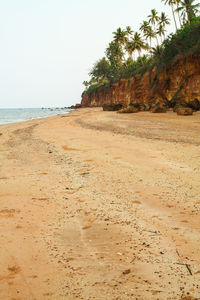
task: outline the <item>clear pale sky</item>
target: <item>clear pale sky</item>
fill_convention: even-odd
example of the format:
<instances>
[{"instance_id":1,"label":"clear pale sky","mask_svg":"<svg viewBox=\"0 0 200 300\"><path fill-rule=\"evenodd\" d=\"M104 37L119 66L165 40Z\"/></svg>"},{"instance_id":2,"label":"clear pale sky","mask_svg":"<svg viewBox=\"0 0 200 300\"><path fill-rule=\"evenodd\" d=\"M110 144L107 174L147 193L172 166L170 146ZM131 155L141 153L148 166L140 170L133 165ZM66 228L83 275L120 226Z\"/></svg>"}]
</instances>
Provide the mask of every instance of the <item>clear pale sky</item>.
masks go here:
<instances>
[{"instance_id":1,"label":"clear pale sky","mask_svg":"<svg viewBox=\"0 0 200 300\"><path fill-rule=\"evenodd\" d=\"M125 28L129 24L133 30L138 30L141 22L146 19L149 14L151 9L154 8L160 12L165 11L172 20L170 8L165 6L161 0L122 0L18 0L0 0L0 108L11 107L45 107L66 106L80 102L81 98L81 94L84 88L82 82L88 79L88 73L95 61L104 56L105 49L112 38L112 32L119 27ZM169 29L171 33L174 29L173 24Z\"/></svg>"}]
</instances>

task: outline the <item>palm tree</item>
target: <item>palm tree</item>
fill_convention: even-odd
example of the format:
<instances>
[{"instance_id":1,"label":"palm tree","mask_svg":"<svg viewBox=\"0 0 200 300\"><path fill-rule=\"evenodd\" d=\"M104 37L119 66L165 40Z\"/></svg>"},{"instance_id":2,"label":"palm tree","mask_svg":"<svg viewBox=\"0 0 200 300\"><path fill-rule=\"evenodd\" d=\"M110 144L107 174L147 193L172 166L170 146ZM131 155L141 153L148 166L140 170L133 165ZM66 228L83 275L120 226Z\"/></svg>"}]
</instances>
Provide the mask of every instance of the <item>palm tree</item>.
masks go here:
<instances>
[{"instance_id":1,"label":"palm tree","mask_svg":"<svg viewBox=\"0 0 200 300\"><path fill-rule=\"evenodd\" d=\"M163 12L162 11L160 18L159 26L157 32L157 33L161 38L161 43L162 41L162 37L163 35L165 39L165 31L166 33L165 26L169 24L170 24L169 20L165 13Z\"/></svg>"},{"instance_id":2,"label":"palm tree","mask_svg":"<svg viewBox=\"0 0 200 300\"><path fill-rule=\"evenodd\" d=\"M137 64L138 62L140 66L144 66L147 62L149 58L149 56L148 55L144 55L142 56L137 59Z\"/></svg>"},{"instance_id":3,"label":"palm tree","mask_svg":"<svg viewBox=\"0 0 200 300\"><path fill-rule=\"evenodd\" d=\"M143 33L144 36L148 31L149 25L150 24L146 21L143 21L143 22L140 27L140 29Z\"/></svg>"},{"instance_id":4,"label":"palm tree","mask_svg":"<svg viewBox=\"0 0 200 300\"><path fill-rule=\"evenodd\" d=\"M126 31L125 31L127 35L127 36L131 36L133 33L133 31L130 26L127 26L126 29Z\"/></svg>"},{"instance_id":5,"label":"palm tree","mask_svg":"<svg viewBox=\"0 0 200 300\"><path fill-rule=\"evenodd\" d=\"M160 0L166 3L164 4L169 4L167 5L171 6L173 17L175 25L176 31L178 30L177 25L176 19L175 16L175 9L174 11L175 0Z\"/></svg>"},{"instance_id":6,"label":"palm tree","mask_svg":"<svg viewBox=\"0 0 200 300\"><path fill-rule=\"evenodd\" d=\"M198 8L200 8L200 3L194 4L195 0L182 0L180 1L180 5L176 10L177 12L181 12L181 13L184 18L185 13L187 16L187 22L190 23L191 23L192 19L196 14L197 12L198 14Z\"/></svg>"},{"instance_id":7,"label":"palm tree","mask_svg":"<svg viewBox=\"0 0 200 300\"><path fill-rule=\"evenodd\" d=\"M141 55L141 51L144 50L145 50L149 49L148 45L145 43L144 42L142 39L140 34L136 32L135 33L133 39L134 44L135 48L138 52L139 56Z\"/></svg>"},{"instance_id":8,"label":"palm tree","mask_svg":"<svg viewBox=\"0 0 200 300\"><path fill-rule=\"evenodd\" d=\"M122 30L120 27L115 31L117 32L113 32L114 37L114 41L122 45L123 44L125 43L127 38L126 39L127 34L126 31Z\"/></svg>"},{"instance_id":9,"label":"palm tree","mask_svg":"<svg viewBox=\"0 0 200 300\"><path fill-rule=\"evenodd\" d=\"M147 32L145 33L145 37L148 38L149 38L149 43L151 49L152 42L152 39L156 37L156 33L155 32L151 26L149 26Z\"/></svg>"},{"instance_id":10,"label":"palm tree","mask_svg":"<svg viewBox=\"0 0 200 300\"><path fill-rule=\"evenodd\" d=\"M162 12L160 18L160 24L164 26L171 24L170 23L169 19L164 12Z\"/></svg>"},{"instance_id":11,"label":"palm tree","mask_svg":"<svg viewBox=\"0 0 200 300\"><path fill-rule=\"evenodd\" d=\"M149 23L153 25L155 28L156 22L158 22L160 19L158 15L158 12L154 9L151 10L151 15L148 16L149 20Z\"/></svg>"},{"instance_id":12,"label":"palm tree","mask_svg":"<svg viewBox=\"0 0 200 300\"><path fill-rule=\"evenodd\" d=\"M154 9L151 10L151 15L147 16L149 17L149 23L153 25L154 30L157 42L157 44L159 44L158 41L156 33L156 23L159 22L160 18L159 19L158 12Z\"/></svg>"},{"instance_id":13,"label":"palm tree","mask_svg":"<svg viewBox=\"0 0 200 300\"><path fill-rule=\"evenodd\" d=\"M162 55L163 51L163 47L159 45L160 46L153 47L150 52L151 52L151 55L155 58L160 58Z\"/></svg>"},{"instance_id":14,"label":"palm tree","mask_svg":"<svg viewBox=\"0 0 200 300\"><path fill-rule=\"evenodd\" d=\"M165 33L166 31L163 25L161 24L159 24L159 26L157 30L157 34L159 35L161 39L161 44L163 41L162 37L166 38L165 37Z\"/></svg>"},{"instance_id":15,"label":"palm tree","mask_svg":"<svg viewBox=\"0 0 200 300\"><path fill-rule=\"evenodd\" d=\"M127 41L126 46L125 44L125 48L129 55L129 57L133 59L133 54L136 49L134 40L130 40L132 41Z\"/></svg>"},{"instance_id":16,"label":"palm tree","mask_svg":"<svg viewBox=\"0 0 200 300\"><path fill-rule=\"evenodd\" d=\"M125 60L123 50L123 46L126 44L127 40L127 32L123 30L119 27L116 31L117 32L113 32L114 38L114 42L115 42L119 44L122 52L123 59Z\"/></svg>"}]
</instances>

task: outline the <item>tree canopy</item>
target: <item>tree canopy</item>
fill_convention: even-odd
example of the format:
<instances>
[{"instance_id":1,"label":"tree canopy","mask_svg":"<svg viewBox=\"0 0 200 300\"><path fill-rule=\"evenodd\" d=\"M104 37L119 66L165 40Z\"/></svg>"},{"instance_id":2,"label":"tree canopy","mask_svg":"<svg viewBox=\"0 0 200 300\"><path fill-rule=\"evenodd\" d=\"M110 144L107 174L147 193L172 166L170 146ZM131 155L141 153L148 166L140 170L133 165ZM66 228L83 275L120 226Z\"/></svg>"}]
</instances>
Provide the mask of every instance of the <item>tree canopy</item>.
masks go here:
<instances>
[{"instance_id":1,"label":"tree canopy","mask_svg":"<svg viewBox=\"0 0 200 300\"><path fill-rule=\"evenodd\" d=\"M87 93L90 93L101 87L106 86L120 80L122 78L127 78L139 73L143 74L145 71L150 70L155 66L160 69L169 64L179 55L183 55L199 47L200 47L200 17L197 16L199 12L200 4L195 2L195 0L162 0L166 5L170 5L172 10L172 14L175 26L175 33L169 35L166 39L166 28L170 23L170 18L163 12L159 13L153 8L148 16L148 20L144 20L140 25L140 31L133 31L130 25L123 29L119 27L113 34L113 40L110 42L105 51L105 56L96 62L90 72L90 82L84 81Z\"/></svg>"}]
</instances>

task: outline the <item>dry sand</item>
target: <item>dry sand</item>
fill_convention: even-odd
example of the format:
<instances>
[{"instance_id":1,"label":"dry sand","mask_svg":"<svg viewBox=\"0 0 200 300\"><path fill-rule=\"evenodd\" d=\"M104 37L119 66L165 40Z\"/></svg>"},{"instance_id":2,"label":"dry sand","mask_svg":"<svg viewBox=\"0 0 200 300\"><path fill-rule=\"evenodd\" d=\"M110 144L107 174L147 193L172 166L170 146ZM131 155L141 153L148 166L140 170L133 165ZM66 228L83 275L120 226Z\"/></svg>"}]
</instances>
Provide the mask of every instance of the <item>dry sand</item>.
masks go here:
<instances>
[{"instance_id":1,"label":"dry sand","mask_svg":"<svg viewBox=\"0 0 200 300\"><path fill-rule=\"evenodd\" d=\"M157 114L143 113L124 115L113 112L104 112L100 109L82 109L66 115L20 123L0 126L0 194L0 299L24 300L41 299L119 299L200 299L200 129L200 113L187 117L177 117L175 113Z\"/></svg>"}]
</instances>

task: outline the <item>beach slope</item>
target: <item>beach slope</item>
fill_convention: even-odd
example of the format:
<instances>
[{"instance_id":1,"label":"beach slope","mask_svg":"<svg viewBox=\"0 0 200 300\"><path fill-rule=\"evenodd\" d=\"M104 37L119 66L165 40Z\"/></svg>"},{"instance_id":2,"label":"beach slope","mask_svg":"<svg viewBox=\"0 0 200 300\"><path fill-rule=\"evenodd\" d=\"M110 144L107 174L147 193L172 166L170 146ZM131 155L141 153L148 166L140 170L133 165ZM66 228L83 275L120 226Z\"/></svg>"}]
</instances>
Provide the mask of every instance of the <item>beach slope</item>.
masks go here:
<instances>
[{"instance_id":1,"label":"beach slope","mask_svg":"<svg viewBox=\"0 0 200 300\"><path fill-rule=\"evenodd\" d=\"M98 108L86 108L65 115L0 126L0 299L150 299L200 299L200 215L200 157L199 153L200 141L200 112L196 113L192 116L180 117L171 112L164 114L152 114L148 112L126 115L103 111Z\"/></svg>"}]
</instances>

